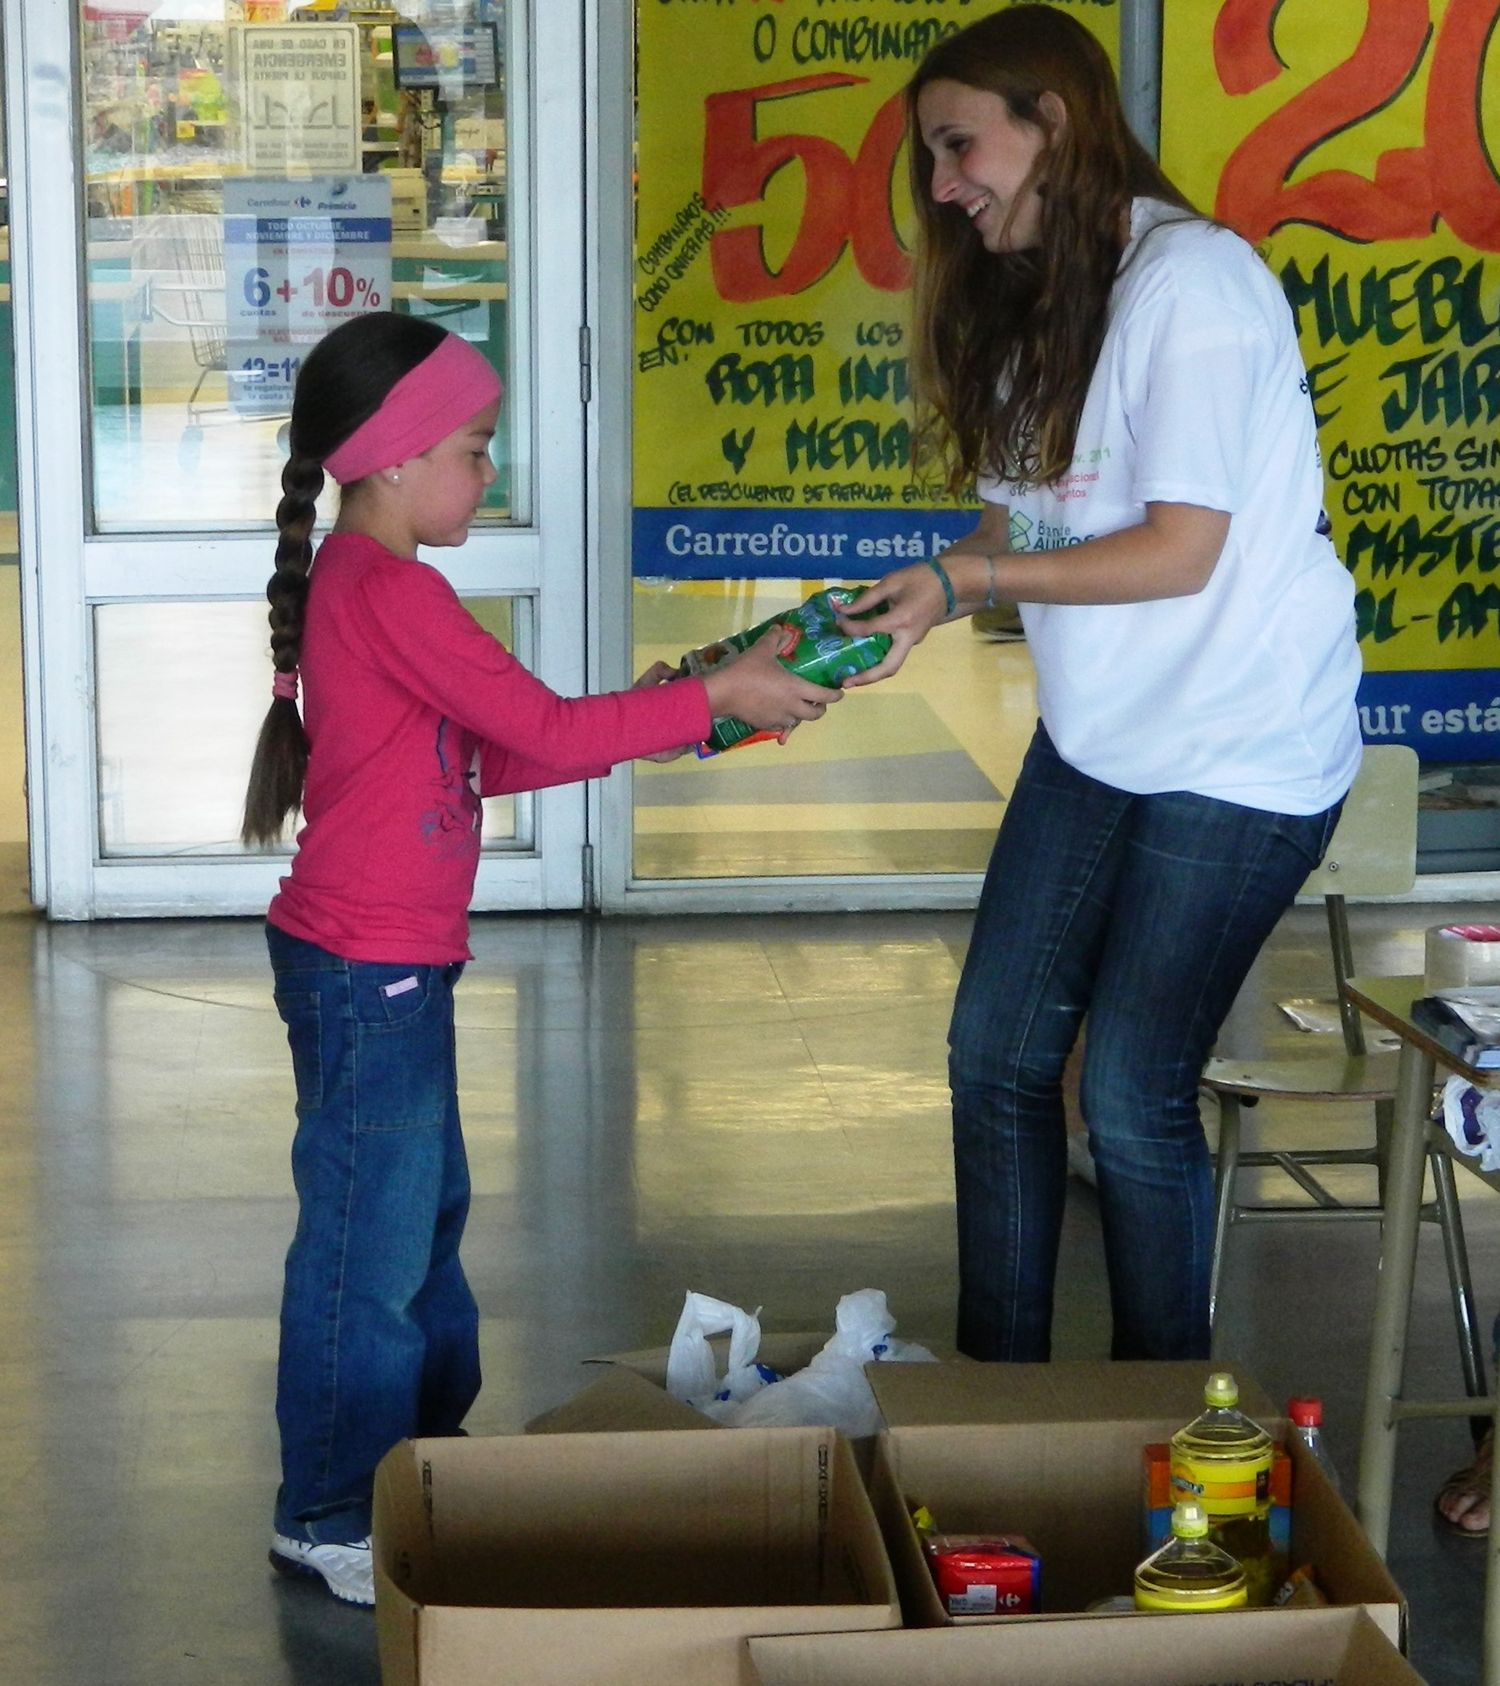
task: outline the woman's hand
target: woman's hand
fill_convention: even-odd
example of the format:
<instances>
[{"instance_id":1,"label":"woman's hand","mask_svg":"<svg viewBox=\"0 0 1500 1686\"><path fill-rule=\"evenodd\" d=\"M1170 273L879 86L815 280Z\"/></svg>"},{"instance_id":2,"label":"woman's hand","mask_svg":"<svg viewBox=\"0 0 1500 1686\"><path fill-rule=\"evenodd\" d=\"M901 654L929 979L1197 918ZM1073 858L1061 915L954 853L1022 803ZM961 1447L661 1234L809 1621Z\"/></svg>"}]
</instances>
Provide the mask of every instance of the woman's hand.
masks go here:
<instances>
[{"instance_id":1,"label":"woman's hand","mask_svg":"<svg viewBox=\"0 0 1500 1686\"><path fill-rule=\"evenodd\" d=\"M820 719L830 705L842 699L840 690L821 687L791 673L776 658L786 639L785 628L774 627L745 652L703 675L714 717L733 716L760 730L786 734L801 721Z\"/></svg>"},{"instance_id":2,"label":"woman's hand","mask_svg":"<svg viewBox=\"0 0 1500 1686\"><path fill-rule=\"evenodd\" d=\"M856 637L874 632L888 633L892 639L891 649L878 664L843 681L845 689L874 683L900 670L910 650L922 641L933 627L947 619L946 600L940 579L931 565L924 562L889 573L863 591L838 617L839 629L847 636ZM853 617L878 608L879 612L857 620Z\"/></svg>"},{"instance_id":3,"label":"woman's hand","mask_svg":"<svg viewBox=\"0 0 1500 1686\"><path fill-rule=\"evenodd\" d=\"M678 669L663 661L657 661L634 681L631 689L647 689L680 677ZM676 748L668 749L640 757L640 759L662 764L670 763L689 753L693 746L686 745Z\"/></svg>"},{"instance_id":4,"label":"woman's hand","mask_svg":"<svg viewBox=\"0 0 1500 1686\"><path fill-rule=\"evenodd\" d=\"M997 597L996 563L1009 549L1009 506L983 502L976 527L941 552L935 559L892 571L860 594L839 618L840 629L849 637L873 630L891 635L892 649L879 664L845 681L846 688L874 683L900 670L910 650L936 625L965 616ZM945 570L954 601L952 610L937 568ZM857 622L850 617L876 609L882 611Z\"/></svg>"}]
</instances>

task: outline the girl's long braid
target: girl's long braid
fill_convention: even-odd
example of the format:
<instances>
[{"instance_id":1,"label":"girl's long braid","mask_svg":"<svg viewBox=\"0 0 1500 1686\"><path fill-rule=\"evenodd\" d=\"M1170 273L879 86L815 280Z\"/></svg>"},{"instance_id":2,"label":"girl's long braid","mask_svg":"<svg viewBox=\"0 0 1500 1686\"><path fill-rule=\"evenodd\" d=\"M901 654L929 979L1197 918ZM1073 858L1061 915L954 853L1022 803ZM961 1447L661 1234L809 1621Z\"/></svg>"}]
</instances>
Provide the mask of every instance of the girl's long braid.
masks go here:
<instances>
[{"instance_id":1,"label":"girl's long braid","mask_svg":"<svg viewBox=\"0 0 1500 1686\"><path fill-rule=\"evenodd\" d=\"M283 494L276 511L278 538L274 572L265 592L270 606L271 646L275 671L287 674L297 668L312 552L311 534L316 518L316 500L325 483L321 464L293 453L284 467L281 479Z\"/></svg>"},{"instance_id":2,"label":"girl's long braid","mask_svg":"<svg viewBox=\"0 0 1500 1686\"><path fill-rule=\"evenodd\" d=\"M278 535L274 572L267 587L273 664L278 678L294 673L299 664L312 561L316 501L324 486L324 461L380 407L394 385L435 350L448 333L433 321L396 312L366 312L334 328L308 354L297 377L289 431L290 455L281 475L282 496L276 511ZM278 843L288 817L301 806L310 747L294 697L276 694L262 724L247 791L241 835L247 845ZM357 493L357 484L343 487L344 498Z\"/></svg>"},{"instance_id":3,"label":"girl's long braid","mask_svg":"<svg viewBox=\"0 0 1500 1686\"><path fill-rule=\"evenodd\" d=\"M316 500L324 485L322 464L293 451L281 474L283 495L276 510L278 533L275 571L267 585L273 666L280 675L297 671L313 548L311 536L316 519ZM246 802L241 838L248 844L266 844L279 839L288 816L300 806L308 756L308 742L296 702L291 697L276 697L270 705L258 738Z\"/></svg>"}]
</instances>

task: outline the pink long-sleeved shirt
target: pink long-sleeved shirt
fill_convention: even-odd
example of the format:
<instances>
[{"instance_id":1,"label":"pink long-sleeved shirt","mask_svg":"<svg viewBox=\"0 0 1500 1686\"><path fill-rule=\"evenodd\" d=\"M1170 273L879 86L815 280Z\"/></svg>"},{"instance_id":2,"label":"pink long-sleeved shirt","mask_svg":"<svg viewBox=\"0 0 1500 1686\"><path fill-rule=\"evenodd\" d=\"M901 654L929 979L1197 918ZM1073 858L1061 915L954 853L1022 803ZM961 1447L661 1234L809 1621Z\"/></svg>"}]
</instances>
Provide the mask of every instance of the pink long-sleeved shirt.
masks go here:
<instances>
[{"instance_id":1,"label":"pink long-sleeved shirt","mask_svg":"<svg viewBox=\"0 0 1500 1686\"><path fill-rule=\"evenodd\" d=\"M352 960L438 965L468 958L467 914L480 852L480 798L601 776L619 761L703 739L711 724L706 691L700 680L685 680L635 691L572 699L560 697L530 673L468 613L444 575L423 563L397 557L363 534L333 533L322 544L313 563L300 655L305 725L311 745L297 853L267 916L280 929Z\"/></svg>"}]
</instances>

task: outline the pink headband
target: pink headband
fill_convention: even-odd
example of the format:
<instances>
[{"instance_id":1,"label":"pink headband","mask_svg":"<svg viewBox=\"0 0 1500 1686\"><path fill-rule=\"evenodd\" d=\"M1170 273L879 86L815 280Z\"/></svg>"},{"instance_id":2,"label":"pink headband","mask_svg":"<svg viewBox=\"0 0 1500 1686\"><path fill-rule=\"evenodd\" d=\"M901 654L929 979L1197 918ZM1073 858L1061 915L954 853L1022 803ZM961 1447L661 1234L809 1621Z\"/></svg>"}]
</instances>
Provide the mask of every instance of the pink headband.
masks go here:
<instances>
[{"instance_id":1,"label":"pink headband","mask_svg":"<svg viewBox=\"0 0 1500 1686\"><path fill-rule=\"evenodd\" d=\"M341 484L350 484L370 474L422 454L500 398L503 384L487 360L464 339L450 332L426 358L395 383L376 412L324 459L324 469Z\"/></svg>"}]
</instances>

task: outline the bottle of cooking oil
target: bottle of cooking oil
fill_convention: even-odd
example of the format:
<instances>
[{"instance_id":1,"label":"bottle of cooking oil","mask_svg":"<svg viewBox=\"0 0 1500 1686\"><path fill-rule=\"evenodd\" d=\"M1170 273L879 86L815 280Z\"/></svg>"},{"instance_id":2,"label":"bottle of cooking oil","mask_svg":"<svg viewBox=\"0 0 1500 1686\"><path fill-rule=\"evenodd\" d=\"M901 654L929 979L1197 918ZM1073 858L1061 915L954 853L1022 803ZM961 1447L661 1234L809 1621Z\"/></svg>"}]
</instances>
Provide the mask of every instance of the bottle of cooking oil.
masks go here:
<instances>
[{"instance_id":1,"label":"bottle of cooking oil","mask_svg":"<svg viewBox=\"0 0 1500 1686\"><path fill-rule=\"evenodd\" d=\"M1134 1601L1136 1609L1180 1612L1225 1610L1244 1606L1247 1601L1247 1579L1242 1565L1209 1538L1209 1520L1201 1504L1193 1500L1181 1500L1173 1507L1172 1538L1140 1564L1135 1572Z\"/></svg>"},{"instance_id":2,"label":"bottle of cooking oil","mask_svg":"<svg viewBox=\"0 0 1500 1686\"><path fill-rule=\"evenodd\" d=\"M1272 1548L1269 1523L1271 1503L1270 1480L1275 1447L1268 1433L1238 1410L1238 1388L1233 1376L1224 1371L1211 1375L1205 1389L1205 1411L1171 1438L1170 1451L1173 1498L1198 1500L1207 1515L1211 1540L1244 1567L1250 1605L1269 1605L1274 1592L1278 1566Z\"/></svg>"}]
</instances>

